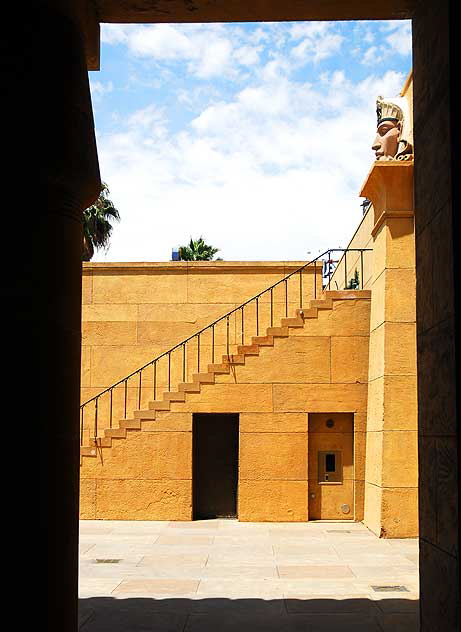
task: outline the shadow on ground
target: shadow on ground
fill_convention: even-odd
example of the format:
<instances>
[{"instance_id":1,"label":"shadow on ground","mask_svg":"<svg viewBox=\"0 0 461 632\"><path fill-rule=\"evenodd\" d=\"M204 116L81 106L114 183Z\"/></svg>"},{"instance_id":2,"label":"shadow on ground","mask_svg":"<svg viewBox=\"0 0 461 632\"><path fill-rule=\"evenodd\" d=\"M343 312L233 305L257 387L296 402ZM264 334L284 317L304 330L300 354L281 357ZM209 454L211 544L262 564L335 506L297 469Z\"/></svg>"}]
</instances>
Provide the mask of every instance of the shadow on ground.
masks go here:
<instances>
[{"instance_id":1,"label":"shadow on ground","mask_svg":"<svg viewBox=\"0 0 461 632\"><path fill-rule=\"evenodd\" d=\"M402 598L373 600L364 598L333 599L325 598L249 599L213 598L133 598L121 599L109 597L91 597L79 601L79 631L84 632L337 632L415 632L419 630L418 601Z\"/></svg>"}]
</instances>

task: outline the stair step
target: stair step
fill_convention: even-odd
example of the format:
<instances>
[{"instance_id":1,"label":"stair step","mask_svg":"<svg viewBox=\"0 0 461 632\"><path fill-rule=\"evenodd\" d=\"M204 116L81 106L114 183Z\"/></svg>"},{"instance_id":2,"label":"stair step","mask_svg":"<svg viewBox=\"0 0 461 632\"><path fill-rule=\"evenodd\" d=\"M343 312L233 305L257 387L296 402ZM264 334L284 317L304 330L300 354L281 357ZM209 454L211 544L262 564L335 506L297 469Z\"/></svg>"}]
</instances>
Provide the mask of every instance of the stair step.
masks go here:
<instances>
[{"instance_id":1,"label":"stair step","mask_svg":"<svg viewBox=\"0 0 461 632\"><path fill-rule=\"evenodd\" d=\"M289 336L289 332L288 327L268 327L267 330L267 334L276 337L285 337Z\"/></svg>"},{"instance_id":2,"label":"stair step","mask_svg":"<svg viewBox=\"0 0 461 632\"><path fill-rule=\"evenodd\" d=\"M156 400L154 401L150 401L148 404L148 408L151 410L170 410L170 403L169 401L161 400Z\"/></svg>"},{"instance_id":3,"label":"stair step","mask_svg":"<svg viewBox=\"0 0 461 632\"><path fill-rule=\"evenodd\" d=\"M173 401L184 402L185 400L185 393L183 392L165 392L163 396L165 401L169 401L169 402Z\"/></svg>"},{"instance_id":4,"label":"stair step","mask_svg":"<svg viewBox=\"0 0 461 632\"><path fill-rule=\"evenodd\" d=\"M150 410L135 410L133 414L135 419L144 420L155 420L156 416L156 411L152 409L153 410L149 409Z\"/></svg>"},{"instance_id":5,"label":"stair step","mask_svg":"<svg viewBox=\"0 0 461 632\"><path fill-rule=\"evenodd\" d=\"M97 438L91 438L89 441L89 446L99 448L104 447L108 447L110 448L112 444L112 441L110 437L99 437Z\"/></svg>"},{"instance_id":6,"label":"stair step","mask_svg":"<svg viewBox=\"0 0 461 632\"><path fill-rule=\"evenodd\" d=\"M234 364L244 364L245 362L245 356L241 354L236 355L238 354L232 355L234 354L231 354L227 355L223 355L222 357L223 363Z\"/></svg>"},{"instance_id":7,"label":"stair step","mask_svg":"<svg viewBox=\"0 0 461 632\"><path fill-rule=\"evenodd\" d=\"M268 335L264 336L256 336L252 337L252 342L253 344L257 344L259 346L273 346L274 342L273 337L274 336Z\"/></svg>"},{"instance_id":8,"label":"stair step","mask_svg":"<svg viewBox=\"0 0 461 632\"><path fill-rule=\"evenodd\" d=\"M198 393L200 392L200 383L198 382L195 382L191 383L180 383L178 389L183 392Z\"/></svg>"},{"instance_id":9,"label":"stair step","mask_svg":"<svg viewBox=\"0 0 461 632\"><path fill-rule=\"evenodd\" d=\"M123 419L119 421L120 428L127 429L140 429L141 427L141 420L139 419Z\"/></svg>"},{"instance_id":10,"label":"stair step","mask_svg":"<svg viewBox=\"0 0 461 632\"><path fill-rule=\"evenodd\" d=\"M255 344L247 345L238 345L237 347L237 351L239 355L259 355L259 349L258 345L254 343Z\"/></svg>"},{"instance_id":11,"label":"stair step","mask_svg":"<svg viewBox=\"0 0 461 632\"><path fill-rule=\"evenodd\" d=\"M215 378L214 373L210 372L206 372L208 373L202 373L194 374L193 377L193 382L204 383L215 383Z\"/></svg>"},{"instance_id":12,"label":"stair step","mask_svg":"<svg viewBox=\"0 0 461 632\"><path fill-rule=\"evenodd\" d=\"M229 365L227 364L209 364L208 367L208 372L218 374L228 374L230 370Z\"/></svg>"},{"instance_id":13,"label":"stair step","mask_svg":"<svg viewBox=\"0 0 461 632\"><path fill-rule=\"evenodd\" d=\"M310 307L315 307L318 309L331 309L333 306L333 302L331 298L328 298L324 299L315 299L310 301Z\"/></svg>"},{"instance_id":14,"label":"stair step","mask_svg":"<svg viewBox=\"0 0 461 632\"><path fill-rule=\"evenodd\" d=\"M122 428L111 428L107 429L107 427L104 431L105 437L116 438L126 438L126 429Z\"/></svg>"},{"instance_id":15,"label":"stair step","mask_svg":"<svg viewBox=\"0 0 461 632\"><path fill-rule=\"evenodd\" d=\"M284 327L302 327L304 326L304 322L302 318L290 317L286 317L288 318L282 318L281 321L281 325Z\"/></svg>"},{"instance_id":16,"label":"stair step","mask_svg":"<svg viewBox=\"0 0 461 632\"><path fill-rule=\"evenodd\" d=\"M315 307L311 307L306 309L301 310L303 313L303 319L310 318L317 318L318 314L318 308Z\"/></svg>"},{"instance_id":17,"label":"stair step","mask_svg":"<svg viewBox=\"0 0 461 632\"><path fill-rule=\"evenodd\" d=\"M96 447L92 446L94 447L81 447L80 450L80 455L83 456L96 457L97 455L97 451Z\"/></svg>"}]
</instances>

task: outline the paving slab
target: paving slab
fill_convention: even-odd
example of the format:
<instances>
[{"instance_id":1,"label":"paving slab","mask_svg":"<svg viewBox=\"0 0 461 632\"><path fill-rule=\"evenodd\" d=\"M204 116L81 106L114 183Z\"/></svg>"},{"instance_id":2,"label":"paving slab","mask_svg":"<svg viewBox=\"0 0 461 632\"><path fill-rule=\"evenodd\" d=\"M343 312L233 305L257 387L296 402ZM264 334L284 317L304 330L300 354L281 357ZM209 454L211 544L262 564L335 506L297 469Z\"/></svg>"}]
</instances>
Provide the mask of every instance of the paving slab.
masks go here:
<instances>
[{"instance_id":1,"label":"paving slab","mask_svg":"<svg viewBox=\"0 0 461 632\"><path fill-rule=\"evenodd\" d=\"M165 579L161 578L151 579L133 579L125 579L114 589L113 593L117 595L130 595L132 594L139 595L180 594L188 594L197 592L200 581L196 580L178 579Z\"/></svg>"},{"instance_id":2,"label":"paving slab","mask_svg":"<svg viewBox=\"0 0 461 632\"><path fill-rule=\"evenodd\" d=\"M241 523L235 520L218 519L192 522L154 521L82 521L80 527L80 631L85 632L216 632L348 632L416 632L418 628L418 540L381 540L360 523L317 522L311 523ZM387 592L375 591L376 586L384 586ZM407 592L398 592L397 586L404 586Z\"/></svg>"},{"instance_id":3,"label":"paving slab","mask_svg":"<svg viewBox=\"0 0 461 632\"><path fill-rule=\"evenodd\" d=\"M277 568L280 578L333 578L352 577L353 575L351 569L347 566L321 565L314 565L298 566L294 565L290 566L285 566L279 565Z\"/></svg>"}]
</instances>

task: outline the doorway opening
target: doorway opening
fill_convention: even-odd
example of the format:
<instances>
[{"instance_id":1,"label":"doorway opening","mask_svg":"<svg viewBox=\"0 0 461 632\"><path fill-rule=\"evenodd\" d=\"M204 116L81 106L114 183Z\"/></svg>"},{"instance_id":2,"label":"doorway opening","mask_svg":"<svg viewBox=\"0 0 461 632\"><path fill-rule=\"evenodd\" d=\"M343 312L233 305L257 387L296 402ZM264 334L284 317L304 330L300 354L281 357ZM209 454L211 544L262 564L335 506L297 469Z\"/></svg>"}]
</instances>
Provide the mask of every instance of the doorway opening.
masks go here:
<instances>
[{"instance_id":1,"label":"doorway opening","mask_svg":"<svg viewBox=\"0 0 461 632\"><path fill-rule=\"evenodd\" d=\"M354 486L355 482L354 467L354 454L353 441L354 417L352 413L319 413L309 414L308 423L308 449L309 477L308 491L309 497L308 504L309 520L353 520L355 516L354 497Z\"/></svg>"},{"instance_id":2,"label":"doorway opening","mask_svg":"<svg viewBox=\"0 0 461 632\"><path fill-rule=\"evenodd\" d=\"M193 417L193 519L230 518L237 518L238 469L239 453L239 414L195 413Z\"/></svg>"}]
</instances>

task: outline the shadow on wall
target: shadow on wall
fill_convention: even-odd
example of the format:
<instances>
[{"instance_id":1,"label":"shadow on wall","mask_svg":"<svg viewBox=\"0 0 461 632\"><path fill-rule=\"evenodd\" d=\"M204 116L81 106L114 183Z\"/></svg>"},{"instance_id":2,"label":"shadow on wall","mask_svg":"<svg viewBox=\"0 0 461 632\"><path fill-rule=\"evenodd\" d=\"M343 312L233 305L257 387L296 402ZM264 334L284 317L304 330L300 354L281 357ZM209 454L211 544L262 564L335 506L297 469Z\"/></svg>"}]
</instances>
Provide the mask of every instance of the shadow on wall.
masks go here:
<instances>
[{"instance_id":1,"label":"shadow on wall","mask_svg":"<svg viewBox=\"0 0 461 632\"><path fill-rule=\"evenodd\" d=\"M79 631L84 632L331 632L335 631L374 632L419 632L419 601L401 598L373 600L366 598L329 599L317 597L313 598L257 599L206 598L202 599L172 598L159 599L145 598L116 599L111 597L97 597L79 600Z\"/></svg>"}]
</instances>

